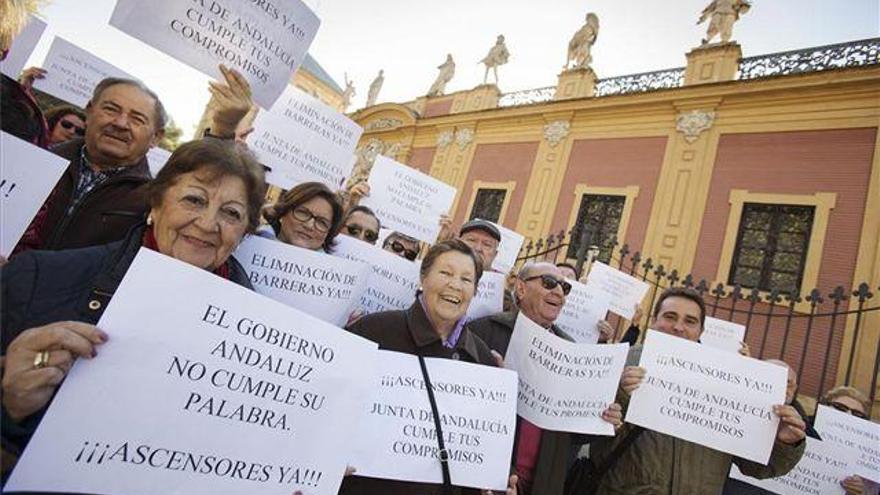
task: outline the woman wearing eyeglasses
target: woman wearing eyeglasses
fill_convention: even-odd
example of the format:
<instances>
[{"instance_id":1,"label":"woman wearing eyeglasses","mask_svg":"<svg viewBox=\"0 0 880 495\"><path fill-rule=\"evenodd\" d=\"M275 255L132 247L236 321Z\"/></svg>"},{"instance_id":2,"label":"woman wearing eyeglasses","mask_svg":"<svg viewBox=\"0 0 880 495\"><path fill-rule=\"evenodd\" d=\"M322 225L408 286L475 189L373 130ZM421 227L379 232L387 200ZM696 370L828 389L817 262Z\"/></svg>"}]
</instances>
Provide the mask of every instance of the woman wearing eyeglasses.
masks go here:
<instances>
[{"instance_id":1,"label":"woman wearing eyeglasses","mask_svg":"<svg viewBox=\"0 0 880 495\"><path fill-rule=\"evenodd\" d=\"M283 242L309 250L330 252L342 221L343 209L338 197L324 184L317 182L307 182L298 185L283 193L275 204L264 209L263 215L272 228L277 239Z\"/></svg>"},{"instance_id":2,"label":"woman wearing eyeglasses","mask_svg":"<svg viewBox=\"0 0 880 495\"><path fill-rule=\"evenodd\" d=\"M822 399L821 404L831 407L837 410L870 421L870 401L864 393L854 387L846 386L839 386L828 391ZM845 490L847 495L877 495L880 490L880 485L855 475L842 479L841 484Z\"/></svg>"},{"instance_id":3,"label":"woman wearing eyeglasses","mask_svg":"<svg viewBox=\"0 0 880 495\"><path fill-rule=\"evenodd\" d=\"M373 211L369 208L365 206L355 206L348 210L348 211L343 219L342 224L341 234L356 238L370 244L375 245L378 239L380 227L380 222Z\"/></svg>"}]
</instances>

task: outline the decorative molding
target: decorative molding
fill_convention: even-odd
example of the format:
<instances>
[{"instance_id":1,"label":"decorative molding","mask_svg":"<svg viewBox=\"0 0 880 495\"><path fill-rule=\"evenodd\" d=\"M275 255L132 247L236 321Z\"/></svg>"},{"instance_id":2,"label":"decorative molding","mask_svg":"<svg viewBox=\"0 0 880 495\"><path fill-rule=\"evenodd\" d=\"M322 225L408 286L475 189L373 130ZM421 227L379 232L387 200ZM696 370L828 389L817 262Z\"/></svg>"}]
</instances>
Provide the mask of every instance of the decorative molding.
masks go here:
<instances>
[{"instance_id":1,"label":"decorative molding","mask_svg":"<svg viewBox=\"0 0 880 495\"><path fill-rule=\"evenodd\" d=\"M692 110L693 111L679 113L676 120L676 129L684 134L684 138L689 144L696 141L701 133L709 129L713 126L716 114L714 111L710 111Z\"/></svg>"},{"instance_id":2,"label":"decorative molding","mask_svg":"<svg viewBox=\"0 0 880 495\"><path fill-rule=\"evenodd\" d=\"M371 121L367 124L364 131L368 131L388 129L401 126L403 123L403 121L399 119L389 118L382 118Z\"/></svg>"},{"instance_id":3,"label":"decorative molding","mask_svg":"<svg viewBox=\"0 0 880 495\"><path fill-rule=\"evenodd\" d=\"M463 128L456 131L455 136L455 141L461 151L464 151L473 140L474 136L474 131L470 128Z\"/></svg>"},{"instance_id":4,"label":"decorative molding","mask_svg":"<svg viewBox=\"0 0 880 495\"><path fill-rule=\"evenodd\" d=\"M544 136L550 146L551 147L555 147L568 136L570 129L570 122L563 120L557 120L544 125Z\"/></svg>"},{"instance_id":5,"label":"decorative molding","mask_svg":"<svg viewBox=\"0 0 880 495\"><path fill-rule=\"evenodd\" d=\"M437 146L442 149L451 144L454 140L454 134L452 130L449 130L441 132L437 135Z\"/></svg>"}]
</instances>

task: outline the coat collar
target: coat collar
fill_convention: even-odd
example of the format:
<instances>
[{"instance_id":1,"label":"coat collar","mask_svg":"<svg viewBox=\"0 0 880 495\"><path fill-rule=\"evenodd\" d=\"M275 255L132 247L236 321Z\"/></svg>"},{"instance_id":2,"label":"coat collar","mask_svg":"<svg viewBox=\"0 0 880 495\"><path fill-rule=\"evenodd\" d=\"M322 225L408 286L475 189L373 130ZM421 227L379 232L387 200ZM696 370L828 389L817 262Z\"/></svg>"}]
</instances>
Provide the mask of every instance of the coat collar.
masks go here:
<instances>
[{"instance_id":1,"label":"coat collar","mask_svg":"<svg viewBox=\"0 0 880 495\"><path fill-rule=\"evenodd\" d=\"M434 329L426 314L424 309L417 298L413 303L406 311L406 325L417 348L423 348L433 345L442 345L441 339ZM479 359L479 353L475 341L466 326L462 329L462 333L455 345L454 349L461 352L465 352L476 363Z\"/></svg>"},{"instance_id":2,"label":"coat collar","mask_svg":"<svg viewBox=\"0 0 880 495\"><path fill-rule=\"evenodd\" d=\"M489 317L491 320L500 324L512 334L519 312L517 309L496 314ZM554 323L550 328L551 332L559 337L569 341L574 341L574 339L556 325Z\"/></svg>"}]
</instances>

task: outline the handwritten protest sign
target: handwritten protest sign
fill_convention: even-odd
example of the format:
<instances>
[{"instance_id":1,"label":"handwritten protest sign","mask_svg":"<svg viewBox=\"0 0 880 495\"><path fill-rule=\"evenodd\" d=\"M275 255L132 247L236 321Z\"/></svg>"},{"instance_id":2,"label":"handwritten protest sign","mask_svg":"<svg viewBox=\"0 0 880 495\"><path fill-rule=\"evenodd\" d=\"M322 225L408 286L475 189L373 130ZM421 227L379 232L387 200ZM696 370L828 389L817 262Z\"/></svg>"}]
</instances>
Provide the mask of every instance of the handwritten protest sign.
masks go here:
<instances>
[{"instance_id":1,"label":"handwritten protest sign","mask_svg":"<svg viewBox=\"0 0 880 495\"><path fill-rule=\"evenodd\" d=\"M350 260L367 264L371 267L372 271L367 280L365 288L360 298L359 305L360 310L367 314L381 311L406 309L413 304L417 290L420 284L419 271L419 264L349 236L340 235L336 239L333 255Z\"/></svg>"},{"instance_id":2,"label":"handwritten protest sign","mask_svg":"<svg viewBox=\"0 0 880 495\"><path fill-rule=\"evenodd\" d=\"M587 285L606 293L611 297L611 305L609 310L627 319L632 319L635 306L641 302L650 286L645 282L608 266L603 263L597 261L592 264L587 280Z\"/></svg>"},{"instance_id":3,"label":"handwritten protest sign","mask_svg":"<svg viewBox=\"0 0 880 495\"><path fill-rule=\"evenodd\" d=\"M301 0L274 0L270 2L238 2L227 0L207 0L195 2L181 2L177 0L152 0L147 7L141 0L118 0L109 23L116 28L212 77L222 80L218 67L221 63L240 72L250 83L255 102L264 108L269 109L281 94L302 62L321 22Z\"/></svg>"},{"instance_id":4,"label":"handwritten protest sign","mask_svg":"<svg viewBox=\"0 0 880 495\"><path fill-rule=\"evenodd\" d=\"M357 423L351 420L351 412L366 408L377 345L197 268L144 248L139 252L97 326L111 335L95 360L78 360L55 398L4 490L143 495L154 493L275 494L298 490L317 495L337 494L346 463L345 453Z\"/></svg>"},{"instance_id":5,"label":"handwritten protest sign","mask_svg":"<svg viewBox=\"0 0 880 495\"><path fill-rule=\"evenodd\" d=\"M517 413L542 429L590 434L614 435L614 426L601 419L602 412L613 402L629 348L628 344L582 345L569 342L555 335L519 313L505 358L505 367L518 372L519 380Z\"/></svg>"},{"instance_id":6,"label":"handwritten protest sign","mask_svg":"<svg viewBox=\"0 0 880 495\"><path fill-rule=\"evenodd\" d=\"M512 230L506 228L496 223L492 223L498 228L502 238L498 248L497 256L493 262L492 268L502 273L509 273L514 266L525 238L520 234Z\"/></svg>"},{"instance_id":7,"label":"handwritten protest sign","mask_svg":"<svg viewBox=\"0 0 880 495\"><path fill-rule=\"evenodd\" d=\"M854 460L851 471L848 475L855 474L880 484L880 425L851 415L823 405L819 405L814 426L824 440L835 444L853 454Z\"/></svg>"},{"instance_id":8,"label":"handwritten protest sign","mask_svg":"<svg viewBox=\"0 0 880 495\"><path fill-rule=\"evenodd\" d=\"M270 168L266 177L267 181L287 190L299 183L310 181L322 182L333 189L339 188L350 173L354 164L353 153L363 130L360 126L312 96L290 85L284 92L271 110L260 112L253 123L254 129L248 140L249 145L257 154L261 163Z\"/></svg>"},{"instance_id":9,"label":"handwritten protest sign","mask_svg":"<svg viewBox=\"0 0 880 495\"><path fill-rule=\"evenodd\" d=\"M100 81L108 77L115 77L132 79L133 77L120 69L71 43L57 36L53 41L47 54L42 66L46 71L45 78L35 80L34 87L79 107L85 107L92 95L94 89Z\"/></svg>"},{"instance_id":10,"label":"handwritten protest sign","mask_svg":"<svg viewBox=\"0 0 880 495\"><path fill-rule=\"evenodd\" d=\"M471 302L467 312L467 316L474 319L502 312L505 287L505 275L502 273L484 271L478 285L476 293Z\"/></svg>"},{"instance_id":11,"label":"handwritten protest sign","mask_svg":"<svg viewBox=\"0 0 880 495\"><path fill-rule=\"evenodd\" d=\"M743 474L735 464L731 467L730 478L739 480L780 495L842 495L846 492L839 483L845 478L853 474L851 455L844 449L830 442L807 437L805 450L803 456L789 473L778 477L759 480Z\"/></svg>"},{"instance_id":12,"label":"handwritten protest sign","mask_svg":"<svg viewBox=\"0 0 880 495\"><path fill-rule=\"evenodd\" d=\"M610 296L606 293L572 280L568 280L572 285L572 290L566 298L566 301L555 323L578 343L591 344L597 344L600 335L597 325L600 320L604 320L611 304Z\"/></svg>"},{"instance_id":13,"label":"handwritten protest sign","mask_svg":"<svg viewBox=\"0 0 880 495\"><path fill-rule=\"evenodd\" d=\"M257 292L338 326L344 326L349 316L357 307L371 270L367 264L342 259L320 252L307 250L280 242L250 235L233 254L242 265Z\"/></svg>"},{"instance_id":14,"label":"handwritten protest sign","mask_svg":"<svg viewBox=\"0 0 880 495\"><path fill-rule=\"evenodd\" d=\"M170 157L172 152L156 146L155 146L148 149L147 156L148 164L152 177L156 177L158 173L165 165Z\"/></svg>"},{"instance_id":15,"label":"handwritten protest sign","mask_svg":"<svg viewBox=\"0 0 880 495\"><path fill-rule=\"evenodd\" d=\"M733 352L738 352L745 337L746 326L716 318L706 316L703 331L700 336L700 343L719 349L727 350Z\"/></svg>"},{"instance_id":16,"label":"handwritten protest sign","mask_svg":"<svg viewBox=\"0 0 880 495\"><path fill-rule=\"evenodd\" d=\"M457 192L454 188L436 179L379 154L376 158L369 177L370 195L361 200L361 204L372 208L384 226L428 243L433 243L436 239L440 229L439 225L440 215L448 213Z\"/></svg>"},{"instance_id":17,"label":"handwritten protest sign","mask_svg":"<svg viewBox=\"0 0 880 495\"><path fill-rule=\"evenodd\" d=\"M501 490L506 488L516 424L516 375L512 371L454 360L426 358L426 365L433 388L446 448L449 452L449 467L452 485ZM359 476L441 484L442 474L432 411L417 357L389 351L379 351L379 371L375 396L357 423L358 428L350 465L356 467Z\"/></svg>"},{"instance_id":18,"label":"handwritten protest sign","mask_svg":"<svg viewBox=\"0 0 880 495\"><path fill-rule=\"evenodd\" d=\"M0 255L8 257L43 203L50 193L67 167L67 160L7 133L3 132L0 153L0 224Z\"/></svg>"},{"instance_id":19,"label":"handwritten protest sign","mask_svg":"<svg viewBox=\"0 0 880 495\"><path fill-rule=\"evenodd\" d=\"M0 63L0 72L17 81L19 76L39 41L46 27L46 22L36 17L31 15L25 28L15 37L7 55Z\"/></svg>"},{"instance_id":20,"label":"handwritten protest sign","mask_svg":"<svg viewBox=\"0 0 880 495\"><path fill-rule=\"evenodd\" d=\"M788 370L784 367L701 345L685 339L649 330L645 342L639 365L646 370L646 376L638 389L633 392L625 420L650 429L763 464L767 464L776 435L779 419L773 412L773 406L784 403Z\"/></svg>"}]
</instances>

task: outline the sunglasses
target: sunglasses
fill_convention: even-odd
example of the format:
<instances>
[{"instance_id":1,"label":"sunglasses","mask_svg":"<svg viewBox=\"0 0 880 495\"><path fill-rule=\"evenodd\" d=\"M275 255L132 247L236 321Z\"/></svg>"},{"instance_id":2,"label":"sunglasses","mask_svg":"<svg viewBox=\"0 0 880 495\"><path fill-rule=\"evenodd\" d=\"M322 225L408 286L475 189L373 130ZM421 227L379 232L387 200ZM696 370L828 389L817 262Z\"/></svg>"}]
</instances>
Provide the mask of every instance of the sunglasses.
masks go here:
<instances>
[{"instance_id":1,"label":"sunglasses","mask_svg":"<svg viewBox=\"0 0 880 495\"><path fill-rule=\"evenodd\" d=\"M543 287L547 290L554 290L557 286L561 286L564 295L568 295L570 292L572 287L570 283L564 280L559 280L548 274L543 274L530 277L524 279L524 282L528 282L536 279L540 279Z\"/></svg>"},{"instance_id":2,"label":"sunglasses","mask_svg":"<svg viewBox=\"0 0 880 495\"><path fill-rule=\"evenodd\" d=\"M863 419L867 419L867 415L862 411L853 409L846 405L838 402L830 402L830 406L837 410L854 416Z\"/></svg>"},{"instance_id":3,"label":"sunglasses","mask_svg":"<svg viewBox=\"0 0 880 495\"><path fill-rule=\"evenodd\" d=\"M375 243L378 239L378 232L372 230L366 229L358 225L354 224L346 225L345 224L345 228L349 235L355 237L360 238L361 233L363 233L363 239L370 243Z\"/></svg>"},{"instance_id":4,"label":"sunglasses","mask_svg":"<svg viewBox=\"0 0 880 495\"><path fill-rule=\"evenodd\" d=\"M73 129L76 135L80 136L84 136L85 132L85 128L77 125L69 121L64 120L60 120L59 123L64 129L69 130Z\"/></svg>"},{"instance_id":5,"label":"sunglasses","mask_svg":"<svg viewBox=\"0 0 880 495\"><path fill-rule=\"evenodd\" d=\"M418 255L418 251L416 250L406 249L404 245L397 241L393 241L390 245L393 252L399 254L403 253L403 257L411 261L414 261Z\"/></svg>"},{"instance_id":6,"label":"sunglasses","mask_svg":"<svg viewBox=\"0 0 880 495\"><path fill-rule=\"evenodd\" d=\"M303 223L306 223L313 219L315 228L318 232L327 233L331 227L331 222L325 218L316 215L307 208L303 206L300 206L293 209L292 211L294 218Z\"/></svg>"}]
</instances>

